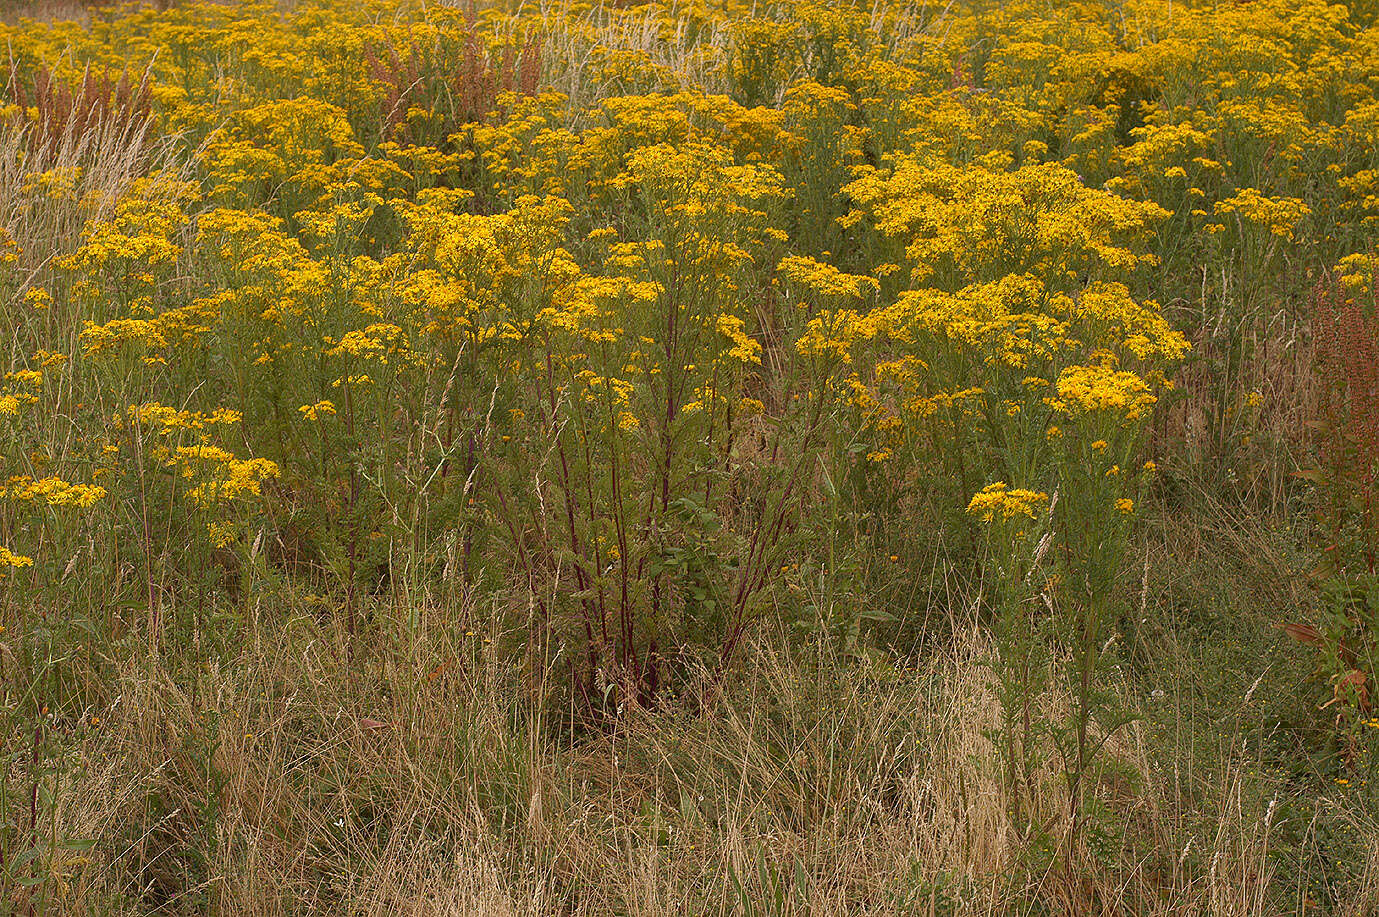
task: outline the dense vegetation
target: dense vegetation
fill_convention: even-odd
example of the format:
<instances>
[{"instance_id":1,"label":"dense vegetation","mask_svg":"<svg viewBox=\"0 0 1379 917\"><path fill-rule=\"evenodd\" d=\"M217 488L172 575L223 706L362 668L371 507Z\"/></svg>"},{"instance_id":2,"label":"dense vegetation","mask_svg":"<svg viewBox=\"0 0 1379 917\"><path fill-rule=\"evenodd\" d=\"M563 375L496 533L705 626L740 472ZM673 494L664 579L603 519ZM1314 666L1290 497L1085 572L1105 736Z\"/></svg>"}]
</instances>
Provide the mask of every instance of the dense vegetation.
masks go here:
<instances>
[{"instance_id":1,"label":"dense vegetation","mask_svg":"<svg viewBox=\"0 0 1379 917\"><path fill-rule=\"evenodd\" d=\"M117 8L10 11L0 29L0 685L0 914L1373 914L1379 907L1379 516L1379 347L1374 244L1379 217L1379 8L1304 0L875 4L795 2L453 7L416 0L210 0Z\"/></svg>"}]
</instances>

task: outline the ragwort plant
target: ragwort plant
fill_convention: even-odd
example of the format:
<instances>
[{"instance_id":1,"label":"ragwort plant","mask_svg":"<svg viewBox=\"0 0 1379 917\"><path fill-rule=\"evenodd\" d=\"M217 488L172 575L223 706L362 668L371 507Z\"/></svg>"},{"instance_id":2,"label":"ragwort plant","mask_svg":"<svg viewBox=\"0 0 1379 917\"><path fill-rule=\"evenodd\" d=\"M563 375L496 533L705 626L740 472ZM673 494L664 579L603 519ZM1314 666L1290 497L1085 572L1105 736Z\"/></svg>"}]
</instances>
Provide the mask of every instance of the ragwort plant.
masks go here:
<instances>
[{"instance_id":1,"label":"ragwort plant","mask_svg":"<svg viewBox=\"0 0 1379 917\"><path fill-rule=\"evenodd\" d=\"M874 388L860 387L872 424L897 442L868 456L871 461L897 461L897 448L912 461L945 461L948 479L962 489L947 498L987 528L999 632L1003 635L999 667L1006 679L1008 774L1027 773L1041 732L1054 739L1064 764L1069 802L1068 850L1077 847L1096 750L1121 722L1101 688L1100 666L1115 608L1116 577L1138 488L1137 445L1165 370L1186 351L1186 342L1161 316L1155 303L1135 300L1123 282L1155 261L1142 242L1150 226L1167 214L1154 204L1136 204L1084 186L1062 167L1028 167L1003 174L980 166L962 170L910 160L886 174L866 174L847 188L862 207L850 220L870 218L879 237L909 269L911 288L855 326L884 357L874 362ZM1065 722L1035 724L1031 705L1043 678L1036 645L1042 631L1059 659L1076 708Z\"/></svg>"},{"instance_id":2,"label":"ragwort plant","mask_svg":"<svg viewBox=\"0 0 1379 917\"><path fill-rule=\"evenodd\" d=\"M1112 687L1123 611L1122 560L1162 463L1165 500L1202 489L1289 510L1299 490L1259 483L1304 460L1307 438L1284 423L1259 436L1270 408L1309 398L1278 356L1301 351L1308 274L1368 248L1375 221L1376 40L1371 11L1310 0L1271 0L1225 8L1159 2L861 7L816 3L454 8L389 0L245 0L118 8L79 22L0 25L8 57L0 113L0 590L7 737L0 829L6 901L60 902L83 872L81 840L60 825L79 731L135 696L147 711L135 759L197 788L149 795L102 874L136 909L235 906L214 865L250 849L226 842L257 746L226 723L282 701L272 763L432 743L427 716L464 733L420 805L498 836L539 832L553 754L541 724L556 719L571 757L618 745L642 719L680 708L730 721L733 680L779 632L795 635L788 651L852 667L845 684L903 683L905 654L934 654L939 608L953 638L973 606L998 686L999 797L1029 859L1055 847L1066 878L1098 855L1128 710ZM1374 681L1365 428L1365 309L1328 293L1313 318L1327 390L1324 494L1336 525L1327 611L1315 630L1346 735L1367 735ZM740 839L738 861L706 865L746 902L755 887L786 911L822 886L805 868L815 784L847 792L827 762L795 762L775 738L743 774L795 773L789 833ZM398 774L304 782L293 762L279 776L301 799L309 862L391 860L389 812L369 795ZM567 909L635 909L568 867L562 850L549 881ZM888 823L917 754L897 748L857 821ZM968 851L912 882L914 894L984 887ZM480 680L512 661L527 693L484 712ZM341 713L303 722L293 700L320 671ZM242 670L269 645L310 674ZM1220 888L1182 851L1178 888ZM676 818L711 823L682 792Z\"/></svg>"}]
</instances>

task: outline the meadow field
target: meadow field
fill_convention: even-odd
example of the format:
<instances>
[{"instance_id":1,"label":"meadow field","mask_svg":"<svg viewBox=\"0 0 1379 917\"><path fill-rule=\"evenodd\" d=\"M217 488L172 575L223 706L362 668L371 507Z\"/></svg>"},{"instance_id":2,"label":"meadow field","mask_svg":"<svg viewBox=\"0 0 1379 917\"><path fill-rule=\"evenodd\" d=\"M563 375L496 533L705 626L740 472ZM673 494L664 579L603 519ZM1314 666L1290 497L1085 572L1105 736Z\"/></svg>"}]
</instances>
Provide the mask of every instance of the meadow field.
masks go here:
<instances>
[{"instance_id":1,"label":"meadow field","mask_svg":"<svg viewBox=\"0 0 1379 917\"><path fill-rule=\"evenodd\" d=\"M774 915L1379 915L1379 5L1372 0L944 0L691 0L647 3L397 0L183 0L95 6L73 0L0 1L0 915Z\"/></svg>"}]
</instances>

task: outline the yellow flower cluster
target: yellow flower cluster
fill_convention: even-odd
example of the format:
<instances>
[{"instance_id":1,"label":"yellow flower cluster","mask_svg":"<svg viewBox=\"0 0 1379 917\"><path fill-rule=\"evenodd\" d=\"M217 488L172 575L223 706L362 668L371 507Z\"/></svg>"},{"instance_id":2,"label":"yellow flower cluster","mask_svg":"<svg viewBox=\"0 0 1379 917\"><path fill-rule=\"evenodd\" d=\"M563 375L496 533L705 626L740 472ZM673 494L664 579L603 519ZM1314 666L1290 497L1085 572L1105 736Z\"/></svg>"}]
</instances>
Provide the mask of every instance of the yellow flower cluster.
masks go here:
<instances>
[{"instance_id":1,"label":"yellow flower cluster","mask_svg":"<svg viewBox=\"0 0 1379 917\"><path fill-rule=\"evenodd\" d=\"M1283 197L1270 198L1261 194L1256 188L1245 188L1230 197L1215 203L1215 211L1218 215L1232 213L1238 214L1242 219L1266 229L1270 233L1282 239L1293 240L1295 229L1302 219L1311 213L1311 209L1299 199Z\"/></svg>"},{"instance_id":2,"label":"yellow flower cluster","mask_svg":"<svg viewBox=\"0 0 1379 917\"><path fill-rule=\"evenodd\" d=\"M43 387L43 374L41 370L19 370L5 374L0 383L0 416L17 416L23 407L37 403L39 399L37 392Z\"/></svg>"},{"instance_id":3,"label":"yellow flower cluster","mask_svg":"<svg viewBox=\"0 0 1379 917\"><path fill-rule=\"evenodd\" d=\"M191 446L178 446L166 460L167 465L178 469L180 476L197 481L185 494L187 500L203 509L247 498L261 496L261 482L279 475L277 464L264 458L240 459L223 449L212 445L199 444Z\"/></svg>"},{"instance_id":4,"label":"yellow flower cluster","mask_svg":"<svg viewBox=\"0 0 1379 917\"><path fill-rule=\"evenodd\" d=\"M972 497L967 507L967 512L983 522L990 523L997 520L1008 521L1017 517L1024 517L1034 521L1050 502L1048 494L1021 488L1012 488L1003 482L996 482L986 486Z\"/></svg>"},{"instance_id":5,"label":"yellow flower cluster","mask_svg":"<svg viewBox=\"0 0 1379 917\"><path fill-rule=\"evenodd\" d=\"M830 265L808 257L793 255L780 259L777 269L781 276L808 293L812 297L825 302L836 301L860 300L879 289L879 284L874 278L847 274ZM801 306L809 305L806 300L801 300Z\"/></svg>"},{"instance_id":6,"label":"yellow flower cluster","mask_svg":"<svg viewBox=\"0 0 1379 917\"><path fill-rule=\"evenodd\" d=\"M1005 171L926 162L907 156L888 171L868 168L843 190L858 206L844 218L845 225L856 225L868 218L882 236L904 241L904 253L914 280L943 285L997 279L1011 273L1029 273L1059 278L1095 271L1124 271L1155 262L1155 256L1135 246L1167 212L1151 202L1139 202L1085 186L1076 172L1052 162Z\"/></svg>"},{"instance_id":7,"label":"yellow flower cluster","mask_svg":"<svg viewBox=\"0 0 1379 917\"><path fill-rule=\"evenodd\" d=\"M34 564L32 558L27 556L14 554L6 547L0 544L0 568L17 568L30 567Z\"/></svg>"},{"instance_id":8,"label":"yellow flower cluster","mask_svg":"<svg viewBox=\"0 0 1379 917\"><path fill-rule=\"evenodd\" d=\"M21 503L40 504L54 507L84 509L89 509L106 496L105 487L89 484L73 484L56 477L47 477L39 479L24 475L11 477L0 484L0 499Z\"/></svg>"},{"instance_id":9,"label":"yellow flower cluster","mask_svg":"<svg viewBox=\"0 0 1379 917\"><path fill-rule=\"evenodd\" d=\"M336 415L337 413L334 403L329 400L323 400L307 405L303 405L298 408L299 413L307 420L318 420L324 417Z\"/></svg>"},{"instance_id":10,"label":"yellow flower cluster","mask_svg":"<svg viewBox=\"0 0 1379 917\"><path fill-rule=\"evenodd\" d=\"M1057 397L1048 399L1049 403L1058 410L1071 416L1090 413L1106 413L1127 422L1143 419L1156 400L1147 383L1138 375L1102 364L1070 367L1059 374L1057 382Z\"/></svg>"},{"instance_id":11,"label":"yellow flower cluster","mask_svg":"<svg viewBox=\"0 0 1379 917\"><path fill-rule=\"evenodd\" d=\"M176 431L189 431L201 433L213 427L235 425L243 421L240 412L224 408L220 408L208 413L173 408L157 402L148 402L131 406L125 411L129 420L156 430L161 435L168 435Z\"/></svg>"}]
</instances>

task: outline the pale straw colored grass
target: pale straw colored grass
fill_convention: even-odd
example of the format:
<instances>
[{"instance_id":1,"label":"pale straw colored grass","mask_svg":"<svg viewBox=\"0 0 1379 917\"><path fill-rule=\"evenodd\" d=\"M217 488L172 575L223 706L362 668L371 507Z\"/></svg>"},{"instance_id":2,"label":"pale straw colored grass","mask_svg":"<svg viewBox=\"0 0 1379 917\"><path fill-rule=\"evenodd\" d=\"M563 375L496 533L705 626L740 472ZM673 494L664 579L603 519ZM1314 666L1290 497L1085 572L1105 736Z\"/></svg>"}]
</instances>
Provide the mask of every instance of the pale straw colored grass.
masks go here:
<instances>
[{"instance_id":1,"label":"pale straw colored grass","mask_svg":"<svg viewBox=\"0 0 1379 917\"><path fill-rule=\"evenodd\" d=\"M1000 720L981 639L968 635L916 669L858 665L829 655L789 659L759 644L750 671L707 712L680 706L634 713L601 737L573 740L533 702L532 674L521 656L483 649L508 643L501 632L490 645L439 627L417 646L380 645L369 663L343 664L343 639L299 618L258 634L232 669L174 675L128 665L105 726L75 751L92 765L64 793L63 828L100 840L87 863L74 863L65 913L86 913L102 901L125 899L127 914L161 904L167 913L192 913L210 901L224 913L381 915L708 914L849 914L1015 914L1032 899L1065 913L1269 915L1269 824L1250 802L1259 791L1241 761L1231 761L1208 805L1218 814L1212 830L1191 837L1204 871L1159 875L1148 862L1086 860L1071 874L1040 874L1013 822L991 733ZM1172 791L1151 769L1149 738L1132 726L1107 745L1107 755L1134 780L1104 783L1101 794L1143 853L1160 845L1173 863L1185 841ZM1057 836L1067 799L1052 764L1036 783L1038 813ZM436 657L464 661L431 679Z\"/></svg>"}]
</instances>

